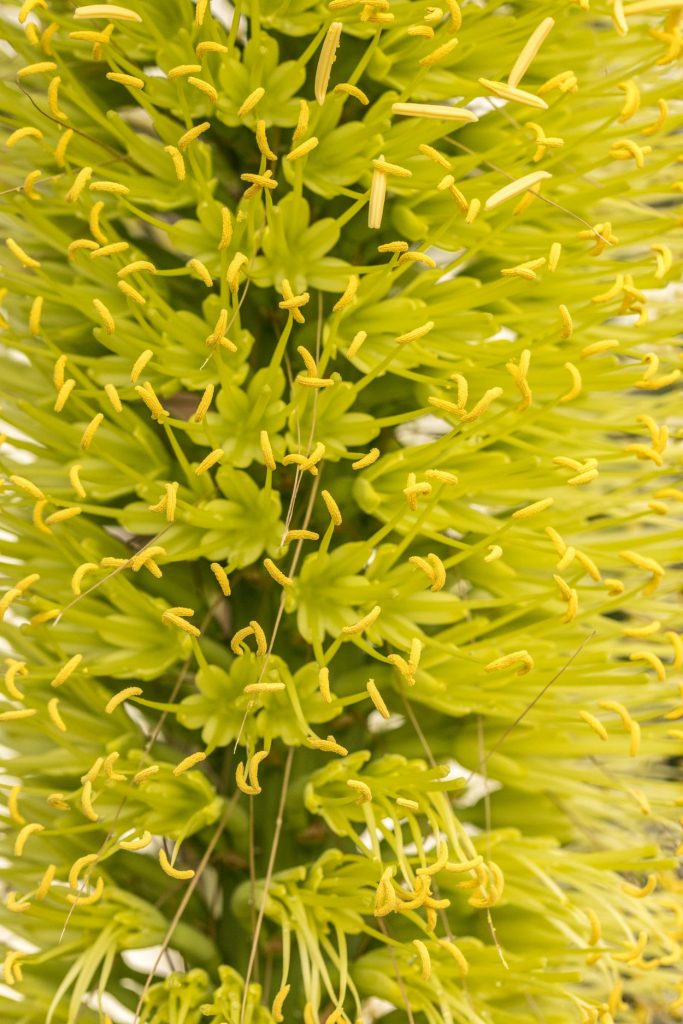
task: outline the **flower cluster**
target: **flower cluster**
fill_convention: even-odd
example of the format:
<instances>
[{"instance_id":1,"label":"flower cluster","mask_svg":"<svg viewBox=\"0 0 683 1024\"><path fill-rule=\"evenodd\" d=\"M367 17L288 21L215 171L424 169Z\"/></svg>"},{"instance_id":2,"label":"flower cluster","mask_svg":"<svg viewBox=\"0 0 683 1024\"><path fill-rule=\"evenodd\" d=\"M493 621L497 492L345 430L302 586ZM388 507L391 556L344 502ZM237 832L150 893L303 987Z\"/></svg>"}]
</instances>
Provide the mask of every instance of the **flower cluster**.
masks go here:
<instances>
[{"instance_id":1,"label":"flower cluster","mask_svg":"<svg viewBox=\"0 0 683 1024\"><path fill-rule=\"evenodd\" d=\"M443 8L414 0L125 0L125 4L12 0L1 9L0 212L2 671L2 1021L26 1024L368 1024L383 1016L409 1024L603 1024L666 1021L683 1013L682 826L677 762L683 739L683 634L678 603L681 586L680 256L683 5L679 0L445 0Z\"/></svg>"}]
</instances>

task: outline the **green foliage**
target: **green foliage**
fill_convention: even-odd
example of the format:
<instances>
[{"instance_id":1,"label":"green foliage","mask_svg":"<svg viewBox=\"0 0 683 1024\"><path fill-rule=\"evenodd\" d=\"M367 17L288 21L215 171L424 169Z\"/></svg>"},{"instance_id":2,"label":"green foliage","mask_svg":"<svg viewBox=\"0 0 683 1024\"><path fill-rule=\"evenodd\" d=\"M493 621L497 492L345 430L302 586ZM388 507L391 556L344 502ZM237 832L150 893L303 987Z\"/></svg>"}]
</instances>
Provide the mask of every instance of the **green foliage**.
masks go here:
<instances>
[{"instance_id":1,"label":"green foliage","mask_svg":"<svg viewBox=\"0 0 683 1024\"><path fill-rule=\"evenodd\" d=\"M4 761L2 1020L19 1024L265 1024L387 1020L387 1024L548 1024L670 1021L683 1009L679 767L683 641L680 635L680 261L681 3L447 1L445 10L410 0L238 0L230 16L203 0L128 0L125 6L13 1L2 9L0 225L3 516L0 621L6 672L0 715ZM553 16L524 73L502 87L531 33ZM447 104L449 117L430 108L405 117L401 104ZM493 195L539 169L507 199Z\"/></svg>"}]
</instances>

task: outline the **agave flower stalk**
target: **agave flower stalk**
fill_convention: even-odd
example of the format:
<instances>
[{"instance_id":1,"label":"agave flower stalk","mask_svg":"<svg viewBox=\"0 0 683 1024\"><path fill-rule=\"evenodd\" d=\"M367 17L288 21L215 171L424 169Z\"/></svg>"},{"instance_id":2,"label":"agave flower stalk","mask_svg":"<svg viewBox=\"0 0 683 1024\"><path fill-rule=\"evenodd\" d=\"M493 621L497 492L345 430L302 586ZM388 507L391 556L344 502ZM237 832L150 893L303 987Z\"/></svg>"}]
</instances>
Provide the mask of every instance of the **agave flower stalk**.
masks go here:
<instances>
[{"instance_id":1,"label":"agave flower stalk","mask_svg":"<svg viewBox=\"0 0 683 1024\"><path fill-rule=\"evenodd\" d=\"M420 4L388 0L239 1L227 15L206 0L62 5L56 0L12 0L0 14L5 63L0 124L0 254L2 551L2 830L3 1020L34 1024L258 1024L395 1021L431 1024L600 1024L677 1019L683 1009L680 800L676 767L683 736L680 441L680 102L681 4L672 0Z\"/></svg>"}]
</instances>

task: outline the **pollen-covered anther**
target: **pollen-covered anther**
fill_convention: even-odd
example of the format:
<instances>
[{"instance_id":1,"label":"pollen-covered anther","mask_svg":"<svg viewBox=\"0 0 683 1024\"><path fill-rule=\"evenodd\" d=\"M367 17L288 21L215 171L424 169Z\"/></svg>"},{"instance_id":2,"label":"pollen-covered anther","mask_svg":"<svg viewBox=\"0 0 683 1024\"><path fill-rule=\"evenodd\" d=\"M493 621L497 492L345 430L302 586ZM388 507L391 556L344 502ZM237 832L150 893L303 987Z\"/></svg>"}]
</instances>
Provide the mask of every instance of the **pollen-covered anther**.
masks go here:
<instances>
[{"instance_id":1,"label":"pollen-covered anther","mask_svg":"<svg viewBox=\"0 0 683 1024\"><path fill-rule=\"evenodd\" d=\"M559 401L571 401L575 398L578 398L582 391L583 387L583 380L580 372L577 367L574 367L573 362L565 362L564 369L567 370L571 379L571 386L567 392L560 397Z\"/></svg>"},{"instance_id":2,"label":"pollen-covered anther","mask_svg":"<svg viewBox=\"0 0 683 1024\"><path fill-rule=\"evenodd\" d=\"M31 126L23 126L11 132L5 141L6 148L12 148L25 138L33 138L39 141L44 138L43 132L38 128Z\"/></svg>"},{"instance_id":3,"label":"pollen-covered anther","mask_svg":"<svg viewBox=\"0 0 683 1024\"><path fill-rule=\"evenodd\" d=\"M27 842L30 837L45 830L45 826L39 823L30 823L23 826L20 830L15 839L14 846L14 857L22 857L24 849Z\"/></svg>"},{"instance_id":4,"label":"pollen-covered anther","mask_svg":"<svg viewBox=\"0 0 683 1024\"><path fill-rule=\"evenodd\" d=\"M416 512L418 508L418 501L421 496L429 496L432 492L432 485L427 481L418 482L415 473L409 473L406 486L402 492L411 511Z\"/></svg>"},{"instance_id":5,"label":"pollen-covered anther","mask_svg":"<svg viewBox=\"0 0 683 1024\"><path fill-rule=\"evenodd\" d=\"M644 662L650 666L654 671L657 677L658 681L663 682L666 680L666 669L661 659L653 652L646 650L640 650L629 653L629 660L636 662Z\"/></svg>"},{"instance_id":6,"label":"pollen-covered anther","mask_svg":"<svg viewBox=\"0 0 683 1024\"><path fill-rule=\"evenodd\" d=\"M349 306L355 298L359 285L359 279L358 275L352 274L349 278L346 286L342 295L335 303L332 308L334 312L340 312Z\"/></svg>"},{"instance_id":7,"label":"pollen-covered anther","mask_svg":"<svg viewBox=\"0 0 683 1024\"><path fill-rule=\"evenodd\" d=\"M161 422L171 415L163 406L159 400L151 383L147 381L142 385L135 385L135 391L149 410L154 421Z\"/></svg>"},{"instance_id":8,"label":"pollen-covered anther","mask_svg":"<svg viewBox=\"0 0 683 1024\"><path fill-rule=\"evenodd\" d=\"M194 126L181 135L177 143L178 150L182 153L187 147L201 136L205 132L210 129L211 125L208 121Z\"/></svg>"},{"instance_id":9,"label":"pollen-covered anther","mask_svg":"<svg viewBox=\"0 0 683 1024\"><path fill-rule=\"evenodd\" d=\"M420 965L421 976L424 981L428 981L431 976L432 967L430 955L427 947L423 941L418 939L413 939L413 945L417 952Z\"/></svg>"},{"instance_id":10,"label":"pollen-covered anther","mask_svg":"<svg viewBox=\"0 0 683 1024\"><path fill-rule=\"evenodd\" d=\"M554 502L554 498L545 498L532 503L517 510L512 514L512 518L517 520L530 518L547 510Z\"/></svg>"},{"instance_id":11,"label":"pollen-covered anther","mask_svg":"<svg viewBox=\"0 0 683 1024\"><path fill-rule=\"evenodd\" d=\"M174 879L181 880L188 880L193 878L195 874L194 870L190 869L183 870L175 868L169 859L164 848L160 847L158 855L160 865L165 874Z\"/></svg>"},{"instance_id":12,"label":"pollen-covered anther","mask_svg":"<svg viewBox=\"0 0 683 1024\"><path fill-rule=\"evenodd\" d=\"M196 409L191 418L193 422L202 423L210 407L214 394L215 387L213 383L209 383L205 389L201 397Z\"/></svg>"},{"instance_id":13,"label":"pollen-covered anther","mask_svg":"<svg viewBox=\"0 0 683 1024\"><path fill-rule=\"evenodd\" d=\"M367 106L370 102L368 96L358 87L350 83L338 83L332 91L338 94L342 94L351 96L359 101L363 106Z\"/></svg>"},{"instance_id":14,"label":"pollen-covered anther","mask_svg":"<svg viewBox=\"0 0 683 1024\"><path fill-rule=\"evenodd\" d=\"M659 280L665 277L667 273L671 270L673 263L673 255L671 249L668 245L658 243L650 246L650 250L655 254L657 268L654 277Z\"/></svg>"},{"instance_id":15,"label":"pollen-covered anther","mask_svg":"<svg viewBox=\"0 0 683 1024\"><path fill-rule=\"evenodd\" d=\"M488 673L502 671L515 666L520 666L519 670L516 674L521 676L526 674L532 670L535 665L534 660L527 650L522 649L500 657L490 662L484 667L484 671Z\"/></svg>"},{"instance_id":16,"label":"pollen-covered anther","mask_svg":"<svg viewBox=\"0 0 683 1024\"><path fill-rule=\"evenodd\" d=\"M653 558L643 555L638 552L630 550L619 551L619 556L624 560L646 572L650 572L653 577L642 593L647 594L653 593L657 589L665 575L665 570L663 566Z\"/></svg>"},{"instance_id":17,"label":"pollen-covered anther","mask_svg":"<svg viewBox=\"0 0 683 1024\"><path fill-rule=\"evenodd\" d=\"M142 695L143 691L140 687L134 686L130 686L120 691L112 696L107 703L105 707L105 713L112 714L121 704L130 699Z\"/></svg>"},{"instance_id":18,"label":"pollen-covered anther","mask_svg":"<svg viewBox=\"0 0 683 1024\"><path fill-rule=\"evenodd\" d=\"M572 477L567 480L568 485L573 486L578 486L588 484L599 478L599 469L592 467L581 472Z\"/></svg>"},{"instance_id":19,"label":"pollen-covered anther","mask_svg":"<svg viewBox=\"0 0 683 1024\"><path fill-rule=\"evenodd\" d=\"M539 261L529 261L510 268L503 268L500 272L502 277L513 277L531 281L537 280L537 276L534 265ZM538 266L546 262L544 257Z\"/></svg>"},{"instance_id":20,"label":"pollen-covered anther","mask_svg":"<svg viewBox=\"0 0 683 1024\"><path fill-rule=\"evenodd\" d=\"M114 195L127 196L130 191L129 187L121 183L110 180L96 180L89 183L88 187L90 191L96 193L100 192Z\"/></svg>"},{"instance_id":21,"label":"pollen-covered anther","mask_svg":"<svg viewBox=\"0 0 683 1024\"><path fill-rule=\"evenodd\" d=\"M335 382L334 378L326 378L314 377L307 375L298 374L295 380L297 384L314 389L325 389L334 386Z\"/></svg>"},{"instance_id":22,"label":"pollen-covered anther","mask_svg":"<svg viewBox=\"0 0 683 1024\"><path fill-rule=\"evenodd\" d=\"M343 757L347 756L348 752L347 748L337 742L331 734L326 739L322 739L316 736L310 736L306 739L312 748L321 750L325 752L335 753Z\"/></svg>"},{"instance_id":23,"label":"pollen-covered anther","mask_svg":"<svg viewBox=\"0 0 683 1024\"><path fill-rule=\"evenodd\" d=\"M415 250L408 250L400 255L398 259L398 264L401 265L408 263L418 263L431 269L435 269L437 265L435 260L429 254Z\"/></svg>"},{"instance_id":24,"label":"pollen-covered anther","mask_svg":"<svg viewBox=\"0 0 683 1024\"><path fill-rule=\"evenodd\" d=\"M434 553L427 554L427 560L432 570L432 581L431 592L437 592L442 590L446 582L446 569L441 559Z\"/></svg>"},{"instance_id":25,"label":"pollen-covered anther","mask_svg":"<svg viewBox=\"0 0 683 1024\"><path fill-rule=\"evenodd\" d=\"M32 201L42 201L42 197L40 193L35 190L34 186L42 176L42 171L38 170L35 170L28 172L24 179L22 188L26 198Z\"/></svg>"},{"instance_id":26,"label":"pollen-covered anther","mask_svg":"<svg viewBox=\"0 0 683 1024\"><path fill-rule=\"evenodd\" d=\"M329 491L330 490L321 490L321 496L334 526L341 526L343 521L341 512L337 503Z\"/></svg>"},{"instance_id":27,"label":"pollen-covered anther","mask_svg":"<svg viewBox=\"0 0 683 1024\"><path fill-rule=\"evenodd\" d=\"M466 410L459 402L451 401L446 398L439 398L435 395L430 395L427 399L428 403L435 409L437 409L452 416L457 416L460 420L465 416Z\"/></svg>"},{"instance_id":28,"label":"pollen-covered anther","mask_svg":"<svg viewBox=\"0 0 683 1024\"><path fill-rule=\"evenodd\" d=\"M593 731L601 740L606 741L609 739L608 733L603 724L596 717L586 710L582 710L578 712L581 718Z\"/></svg>"},{"instance_id":29,"label":"pollen-covered anther","mask_svg":"<svg viewBox=\"0 0 683 1024\"><path fill-rule=\"evenodd\" d=\"M255 133L256 141L260 152L266 159L274 161L278 158L276 153L271 148L268 141L266 127L266 122L262 119L256 120Z\"/></svg>"},{"instance_id":30,"label":"pollen-covered anther","mask_svg":"<svg viewBox=\"0 0 683 1024\"><path fill-rule=\"evenodd\" d=\"M324 702L328 704L332 703L333 697L330 688L329 669L326 667L320 667L318 675L318 685L321 696Z\"/></svg>"},{"instance_id":31,"label":"pollen-covered anther","mask_svg":"<svg viewBox=\"0 0 683 1024\"><path fill-rule=\"evenodd\" d=\"M389 3L382 0L368 0L363 6L360 15L360 21L370 23L388 26L393 24L395 20L395 16L392 11L387 10Z\"/></svg>"},{"instance_id":32,"label":"pollen-covered anther","mask_svg":"<svg viewBox=\"0 0 683 1024\"><path fill-rule=\"evenodd\" d=\"M648 136L658 133L664 126L668 117L669 111L668 104L665 99L661 98L658 101L658 116L654 122L641 130L641 134ZM679 33L678 38L678 56L683 48L683 34Z\"/></svg>"},{"instance_id":33,"label":"pollen-covered anther","mask_svg":"<svg viewBox=\"0 0 683 1024\"><path fill-rule=\"evenodd\" d=\"M453 486L458 484L458 478L456 474L440 469L427 469L424 474L427 479L431 481L435 481L446 486Z\"/></svg>"},{"instance_id":34,"label":"pollen-covered anther","mask_svg":"<svg viewBox=\"0 0 683 1024\"><path fill-rule=\"evenodd\" d=\"M325 456L327 448L323 442L317 442L313 449L300 465L301 471L309 471L313 476L317 475L317 465Z\"/></svg>"},{"instance_id":35,"label":"pollen-covered anther","mask_svg":"<svg viewBox=\"0 0 683 1024\"><path fill-rule=\"evenodd\" d=\"M105 77L109 80L130 88L140 90L145 87L145 83L142 78L129 74L111 71L106 73Z\"/></svg>"},{"instance_id":36,"label":"pollen-covered anther","mask_svg":"<svg viewBox=\"0 0 683 1024\"><path fill-rule=\"evenodd\" d=\"M357 355L365 341L367 340L367 332L363 331L359 331L354 336L345 355L350 361ZM382 250L381 246L377 249Z\"/></svg>"},{"instance_id":37,"label":"pollen-covered anther","mask_svg":"<svg viewBox=\"0 0 683 1024\"><path fill-rule=\"evenodd\" d=\"M562 617L561 621L565 623L571 623L578 613L578 596L576 590L570 587L561 576L555 574L553 577L560 591L562 598L567 602L567 608L565 613Z\"/></svg>"},{"instance_id":38,"label":"pollen-covered anther","mask_svg":"<svg viewBox=\"0 0 683 1024\"><path fill-rule=\"evenodd\" d=\"M276 464L269 436L267 430L262 430L260 433L260 445L264 460L267 469L274 471L276 468Z\"/></svg>"},{"instance_id":39,"label":"pollen-covered anther","mask_svg":"<svg viewBox=\"0 0 683 1024\"><path fill-rule=\"evenodd\" d=\"M357 635L372 627L381 614L381 606L376 605L368 613L352 624L342 627L342 634L348 636Z\"/></svg>"},{"instance_id":40,"label":"pollen-covered anther","mask_svg":"<svg viewBox=\"0 0 683 1024\"><path fill-rule=\"evenodd\" d=\"M566 305L560 304L559 309L561 320L561 329L560 336L562 340L567 340L572 337L573 331L573 321L569 310Z\"/></svg>"},{"instance_id":41,"label":"pollen-covered anther","mask_svg":"<svg viewBox=\"0 0 683 1024\"><path fill-rule=\"evenodd\" d=\"M228 325L228 310L224 308L220 310L215 326L212 331L206 338L206 343L210 348L217 347L225 348L229 351L233 352L237 352L237 345L224 335Z\"/></svg>"},{"instance_id":42,"label":"pollen-covered anther","mask_svg":"<svg viewBox=\"0 0 683 1024\"><path fill-rule=\"evenodd\" d=\"M75 240L70 243L67 249L67 255L70 260L75 259L75 254L80 251L85 250L92 251L98 249L98 243L91 239L81 238Z\"/></svg>"},{"instance_id":43,"label":"pollen-covered anther","mask_svg":"<svg viewBox=\"0 0 683 1024\"><path fill-rule=\"evenodd\" d=\"M309 375L312 376L318 376L318 368L315 359L307 348L302 345L298 345L297 350L304 362Z\"/></svg>"},{"instance_id":44,"label":"pollen-covered anther","mask_svg":"<svg viewBox=\"0 0 683 1024\"><path fill-rule=\"evenodd\" d=\"M131 557L130 562L130 566L134 572L139 572L150 560L155 559L160 555L164 556L167 552L161 545L150 545Z\"/></svg>"},{"instance_id":45,"label":"pollen-covered anther","mask_svg":"<svg viewBox=\"0 0 683 1024\"><path fill-rule=\"evenodd\" d=\"M529 408L533 402L532 392L528 382L528 373L531 356L530 350L526 349L520 355L519 364L517 364L511 361L506 364L506 368L511 375L522 397L522 401L518 407L518 411L523 411Z\"/></svg>"},{"instance_id":46,"label":"pollen-covered anther","mask_svg":"<svg viewBox=\"0 0 683 1024\"><path fill-rule=\"evenodd\" d=\"M129 243L124 241L123 241L100 245L98 249L91 251L90 256L91 259L97 259L121 253L129 248Z\"/></svg>"},{"instance_id":47,"label":"pollen-covered anther","mask_svg":"<svg viewBox=\"0 0 683 1024\"><path fill-rule=\"evenodd\" d=\"M183 607L174 607L166 610L162 613L161 620L164 624L172 625L194 637L200 636L201 632L195 625L185 620L195 614L194 609Z\"/></svg>"},{"instance_id":48,"label":"pollen-covered anther","mask_svg":"<svg viewBox=\"0 0 683 1024\"><path fill-rule=\"evenodd\" d=\"M263 559L263 564L270 576L283 587L289 586L293 583L293 579L282 572L270 558Z\"/></svg>"},{"instance_id":49,"label":"pollen-covered anther","mask_svg":"<svg viewBox=\"0 0 683 1024\"><path fill-rule=\"evenodd\" d=\"M243 253L238 251L233 257L228 267L226 274L226 280L231 291L236 292L239 286L240 273L242 269L249 261L248 257Z\"/></svg>"},{"instance_id":50,"label":"pollen-covered anther","mask_svg":"<svg viewBox=\"0 0 683 1024\"><path fill-rule=\"evenodd\" d=\"M292 149L285 157L288 161L293 162L306 156L311 152L319 145L319 141L317 137L313 136Z\"/></svg>"},{"instance_id":51,"label":"pollen-covered anther","mask_svg":"<svg viewBox=\"0 0 683 1024\"><path fill-rule=\"evenodd\" d=\"M415 685L414 669L404 657L395 653L390 653L387 657L387 662L397 669L407 685L411 686Z\"/></svg>"},{"instance_id":52,"label":"pollen-covered anther","mask_svg":"<svg viewBox=\"0 0 683 1024\"><path fill-rule=\"evenodd\" d=\"M254 784L247 780L246 771L245 766L243 762L239 762L236 768L235 777L236 784L239 790L247 795L258 795L261 791L260 786Z\"/></svg>"},{"instance_id":53,"label":"pollen-covered anther","mask_svg":"<svg viewBox=\"0 0 683 1024\"><path fill-rule=\"evenodd\" d=\"M120 280L117 284L118 289L128 298L140 305L145 305L147 300L145 298L134 286L124 280Z\"/></svg>"},{"instance_id":54,"label":"pollen-covered anther","mask_svg":"<svg viewBox=\"0 0 683 1024\"><path fill-rule=\"evenodd\" d=\"M422 887L422 891L419 891L422 884L425 880L418 878L416 889L418 895L412 907L402 902L399 909L403 911L419 906L423 906L426 895L426 887ZM420 808L419 802L410 798L400 797L395 800L397 806L412 812L418 812Z\"/></svg>"},{"instance_id":55,"label":"pollen-covered anther","mask_svg":"<svg viewBox=\"0 0 683 1024\"><path fill-rule=\"evenodd\" d=\"M566 550L557 563L556 567L559 572L563 572L571 566L576 557L576 549L571 545L566 548Z\"/></svg>"},{"instance_id":56,"label":"pollen-covered anther","mask_svg":"<svg viewBox=\"0 0 683 1024\"><path fill-rule=\"evenodd\" d=\"M76 595L81 595L81 585L86 575L99 570L99 563L90 562L86 562L77 567L71 578L71 586L72 592Z\"/></svg>"},{"instance_id":57,"label":"pollen-covered anther","mask_svg":"<svg viewBox=\"0 0 683 1024\"><path fill-rule=\"evenodd\" d=\"M400 164L390 164L384 157L380 157L373 161L373 169L391 177L400 178L409 178L413 176L413 172L406 167L401 167Z\"/></svg>"},{"instance_id":58,"label":"pollen-covered anther","mask_svg":"<svg viewBox=\"0 0 683 1024\"><path fill-rule=\"evenodd\" d=\"M471 906L482 908L495 906L499 901L502 895L505 883L503 874L499 866L491 860L486 866L480 865L476 870L480 878L480 895L476 894L469 897L468 902Z\"/></svg>"},{"instance_id":59,"label":"pollen-covered anther","mask_svg":"<svg viewBox=\"0 0 683 1024\"><path fill-rule=\"evenodd\" d=\"M238 630L233 636L230 642L230 646L233 653L239 657L244 655L246 649L248 649L244 643L246 639L254 634L254 629L252 625L248 625Z\"/></svg>"},{"instance_id":60,"label":"pollen-covered anther","mask_svg":"<svg viewBox=\"0 0 683 1024\"><path fill-rule=\"evenodd\" d=\"M184 158L180 149L172 145L168 145L164 147L164 151L171 157L176 175L178 181L184 181L186 176L186 171Z\"/></svg>"},{"instance_id":61,"label":"pollen-covered anther","mask_svg":"<svg viewBox=\"0 0 683 1024\"><path fill-rule=\"evenodd\" d=\"M5 241L6 246L10 252L25 268L34 269L38 269L41 265L39 261L33 258L20 246L13 239L8 237Z\"/></svg>"},{"instance_id":62,"label":"pollen-covered anther","mask_svg":"<svg viewBox=\"0 0 683 1024\"><path fill-rule=\"evenodd\" d=\"M643 168L645 164L645 156L649 155L652 151L652 147L648 145L642 146L630 139L622 139L614 143L610 149L610 156L616 160L624 160L633 159L638 168Z\"/></svg>"},{"instance_id":63,"label":"pollen-covered anther","mask_svg":"<svg viewBox=\"0 0 683 1024\"><path fill-rule=\"evenodd\" d=\"M21 898L15 891L9 891L5 898L5 905L7 910L12 913L21 913L27 911L32 906L31 901L25 898Z\"/></svg>"},{"instance_id":64,"label":"pollen-covered anther","mask_svg":"<svg viewBox=\"0 0 683 1024\"><path fill-rule=\"evenodd\" d=\"M286 688L286 684L282 682L258 682L245 685L243 692L247 694L269 694L283 692Z\"/></svg>"},{"instance_id":65,"label":"pollen-covered anther","mask_svg":"<svg viewBox=\"0 0 683 1024\"><path fill-rule=\"evenodd\" d=\"M366 685L366 689L369 696L378 713L386 720L390 717L390 712L374 680L369 678Z\"/></svg>"},{"instance_id":66,"label":"pollen-covered anther","mask_svg":"<svg viewBox=\"0 0 683 1024\"><path fill-rule=\"evenodd\" d=\"M675 369L666 374L656 377L644 378L636 382L634 386L642 390L661 390L670 386L680 378L681 372L677 367Z\"/></svg>"},{"instance_id":67,"label":"pollen-covered anther","mask_svg":"<svg viewBox=\"0 0 683 1024\"><path fill-rule=\"evenodd\" d=\"M17 688L16 681L17 676L25 676L29 674L26 662L11 658L4 660L7 667L4 676L4 681L5 687L10 697L15 700L22 701L25 699L25 694Z\"/></svg>"},{"instance_id":68,"label":"pollen-covered anther","mask_svg":"<svg viewBox=\"0 0 683 1024\"><path fill-rule=\"evenodd\" d=\"M22 79L36 75L43 74L57 70L57 65L51 61L43 61L27 65L20 69L16 73L18 78Z\"/></svg>"},{"instance_id":69,"label":"pollen-covered anther","mask_svg":"<svg viewBox=\"0 0 683 1024\"><path fill-rule=\"evenodd\" d=\"M637 114L640 108L641 100L640 90L634 80L630 79L626 81L618 83L617 87L624 92L624 104L618 118L619 123L625 123Z\"/></svg>"},{"instance_id":70,"label":"pollen-covered anther","mask_svg":"<svg viewBox=\"0 0 683 1024\"><path fill-rule=\"evenodd\" d=\"M277 188L279 183L274 179L272 170L267 169L262 174L247 172L240 174L241 180L248 182L251 186L244 192L244 198L250 198L260 193L263 189L267 189L271 191Z\"/></svg>"},{"instance_id":71,"label":"pollen-covered anther","mask_svg":"<svg viewBox=\"0 0 683 1024\"><path fill-rule=\"evenodd\" d=\"M211 103L215 104L218 102L219 96L217 89L210 83L200 78L193 76L187 77L187 83L207 97Z\"/></svg>"},{"instance_id":72,"label":"pollen-covered anther","mask_svg":"<svg viewBox=\"0 0 683 1024\"><path fill-rule=\"evenodd\" d=\"M444 154L427 144L421 143L418 147L419 152L426 156L445 169L449 171L452 167L452 163Z\"/></svg>"},{"instance_id":73,"label":"pollen-covered anther","mask_svg":"<svg viewBox=\"0 0 683 1024\"><path fill-rule=\"evenodd\" d=\"M367 783L362 780L348 779L346 785L357 793L357 803L361 804L372 802L372 792Z\"/></svg>"},{"instance_id":74,"label":"pollen-covered anther","mask_svg":"<svg viewBox=\"0 0 683 1024\"><path fill-rule=\"evenodd\" d=\"M593 249L589 251L589 255L601 255L609 245L615 245L619 244L619 240L612 230L611 222L597 223L591 228L577 232L577 238L594 240L596 244ZM617 282L615 286L617 289L616 295L623 288L624 275L617 275ZM592 298L594 302L599 301L597 298Z\"/></svg>"},{"instance_id":75,"label":"pollen-covered anther","mask_svg":"<svg viewBox=\"0 0 683 1024\"><path fill-rule=\"evenodd\" d=\"M152 835L149 831L145 830L139 837L135 837L127 840L124 839L120 840L118 844L120 849L130 852L137 852L147 848L150 844L152 840Z\"/></svg>"},{"instance_id":76,"label":"pollen-covered anther","mask_svg":"<svg viewBox=\"0 0 683 1024\"><path fill-rule=\"evenodd\" d=\"M376 462L380 455L380 449L376 447L371 449L368 453L352 463L352 469L357 471L368 467Z\"/></svg>"},{"instance_id":77,"label":"pollen-covered anther","mask_svg":"<svg viewBox=\"0 0 683 1024\"><path fill-rule=\"evenodd\" d=\"M298 294L295 294L288 279L284 278L281 283L281 288L283 300L278 303L279 308L287 310L298 323L304 323L305 319L300 309L310 301L310 293L306 292ZM311 376L318 376L317 372Z\"/></svg>"},{"instance_id":78,"label":"pollen-covered anther","mask_svg":"<svg viewBox=\"0 0 683 1024\"><path fill-rule=\"evenodd\" d=\"M458 44L458 39L452 38L441 45L419 60L419 66L429 68L450 56Z\"/></svg>"},{"instance_id":79,"label":"pollen-covered anther","mask_svg":"<svg viewBox=\"0 0 683 1024\"><path fill-rule=\"evenodd\" d=\"M192 258L187 263L188 268L192 270L202 281L208 288L213 287L214 283L213 279L207 268L203 262L196 258Z\"/></svg>"},{"instance_id":80,"label":"pollen-covered anther","mask_svg":"<svg viewBox=\"0 0 683 1024\"><path fill-rule=\"evenodd\" d=\"M392 884L393 867L389 866L383 872L376 890L374 905L374 916L380 918L386 916L390 913L397 910L398 904L396 893Z\"/></svg>"},{"instance_id":81,"label":"pollen-covered anther","mask_svg":"<svg viewBox=\"0 0 683 1024\"><path fill-rule=\"evenodd\" d=\"M490 563L497 560L502 557L503 553L503 549L500 545L495 544L488 546L488 554L484 557L483 562Z\"/></svg>"},{"instance_id":82,"label":"pollen-covered anther","mask_svg":"<svg viewBox=\"0 0 683 1024\"><path fill-rule=\"evenodd\" d=\"M291 984L285 984L279 989L274 998L271 1008L271 1014L275 1024L283 1024L284 1019L283 1010L284 1003L291 989Z\"/></svg>"},{"instance_id":83,"label":"pollen-covered anther","mask_svg":"<svg viewBox=\"0 0 683 1024\"><path fill-rule=\"evenodd\" d=\"M199 751L185 757L172 769L172 774L177 777L192 769L197 765L205 760L207 756L205 752Z\"/></svg>"},{"instance_id":84,"label":"pollen-covered anther","mask_svg":"<svg viewBox=\"0 0 683 1024\"><path fill-rule=\"evenodd\" d=\"M432 585L435 578L434 573L434 569L428 560L419 556L415 555L409 557L408 561L422 571L427 577Z\"/></svg>"},{"instance_id":85,"label":"pollen-covered anther","mask_svg":"<svg viewBox=\"0 0 683 1024\"><path fill-rule=\"evenodd\" d=\"M464 977L469 973L470 965L466 958L456 944L448 939L440 938L438 940L439 944L455 961L460 971L461 976Z\"/></svg>"},{"instance_id":86,"label":"pollen-covered anther","mask_svg":"<svg viewBox=\"0 0 683 1024\"><path fill-rule=\"evenodd\" d=\"M578 80L574 72L570 70L566 70L558 73L546 81L538 88L537 93L539 96L543 96L558 88L563 93L572 93L578 91Z\"/></svg>"},{"instance_id":87,"label":"pollen-covered anther","mask_svg":"<svg viewBox=\"0 0 683 1024\"><path fill-rule=\"evenodd\" d=\"M224 450L219 448L212 451L196 466L194 471L197 476L201 475L206 472L219 462L224 457Z\"/></svg>"},{"instance_id":88,"label":"pollen-covered anther","mask_svg":"<svg viewBox=\"0 0 683 1024\"><path fill-rule=\"evenodd\" d=\"M427 321L426 323L412 330L398 336L393 339L395 344L405 345L421 339L431 332L435 325L434 321Z\"/></svg>"}]
</instances>

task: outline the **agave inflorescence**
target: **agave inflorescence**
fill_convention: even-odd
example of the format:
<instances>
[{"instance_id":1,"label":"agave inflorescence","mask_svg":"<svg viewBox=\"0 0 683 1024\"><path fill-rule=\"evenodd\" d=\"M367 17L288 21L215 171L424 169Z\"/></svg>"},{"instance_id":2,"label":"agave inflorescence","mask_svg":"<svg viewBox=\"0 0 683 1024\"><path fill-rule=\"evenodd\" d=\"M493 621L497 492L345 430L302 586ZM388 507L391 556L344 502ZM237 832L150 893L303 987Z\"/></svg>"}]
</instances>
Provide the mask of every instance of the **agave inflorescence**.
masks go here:
<instances>
[{"instance_id":1,"label":"agave inflorescence","mask_svg":"<svg viewBox=\"0 0 683 1024\"><path fill-rule=\"evenodd\" d=\"M5 687L0 715L5 756L3 1021L162 1024L387 1020L452 1024L666 1021L683 1009L677 757L681 747L680 520L679 313L680 75L680 0L446 3L444 9L406 0L236 0L235 9L201 0L127 0L125 6L28 0L2 8L6 61L2 93L2 422Z\"/></svg>"}]
</instances>

